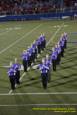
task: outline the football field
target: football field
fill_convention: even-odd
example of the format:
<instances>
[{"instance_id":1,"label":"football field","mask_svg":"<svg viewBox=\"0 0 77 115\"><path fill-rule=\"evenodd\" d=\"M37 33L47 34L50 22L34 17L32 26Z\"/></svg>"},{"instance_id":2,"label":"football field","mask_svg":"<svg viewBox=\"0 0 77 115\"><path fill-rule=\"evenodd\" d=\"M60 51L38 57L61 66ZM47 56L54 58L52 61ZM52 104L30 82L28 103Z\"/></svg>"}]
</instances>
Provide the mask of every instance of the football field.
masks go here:
<instances>
[{"instance_id":1,"label":"football field","mask_svg":"<svg viewBox=\"0 0 77 115\"><path fill-rule=\"evenodd\" d=\"M72 109L70 113L66 112L66 114L70 114L71 113L73 115L77 114L77 20L59 20L57 21L24 21L6 22L0 23L0 115L37 115L41 114L39 115L45 114L43 115L52 114L50 113L57 115L63 114L65 113L61 112L61 108L70 108ZM21 56L22 52L28 48L31 44L35 40L39 37L41 33L44 33L46 37L47 42L47 46L45 50L37 60L36 64L35 65L40 63L42 59L46 54L50 54L51 52L52 47L57 43L60 38L60 37L63 32L67 32L68 34L68 41L67 48L65 51L64 56L61 61L61 65L57 66L57 71L55 72L51 71L51 81L52 82L48 83L48 87L46 90L42 87L39 70L34 70L31 68L28 72L28 73L21 72L21 82L20 86L17 86L16 90L13 92L11 92L9 79L7 73L8 68L4 67L9 65L10 61L14 61L15 58L18 58L19 63L22 64ZM47 108L53 109L51 110L47 110ZM60 112L59 110L58 108L60 108Z\"/></svg>"}]
</instances>

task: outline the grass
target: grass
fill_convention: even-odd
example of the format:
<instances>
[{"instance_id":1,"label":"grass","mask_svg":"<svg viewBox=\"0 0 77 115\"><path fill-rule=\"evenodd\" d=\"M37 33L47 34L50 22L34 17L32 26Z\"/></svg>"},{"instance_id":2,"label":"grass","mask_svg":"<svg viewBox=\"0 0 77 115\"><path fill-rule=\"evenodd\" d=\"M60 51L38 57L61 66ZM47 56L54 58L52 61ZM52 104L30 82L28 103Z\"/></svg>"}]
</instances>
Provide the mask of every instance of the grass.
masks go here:
<instances>
[{"instance_id":1,"label":"grass","mask_svg":"<svg viewBox=\"0 0 77 115\"><path fill-rule=\"evenodd\" d=\"M51 71L51 81L48 85L47 91L42 88L42 85L40 79L40 74L38 70L31 70L23 77L21 85L13 92L16 93L36 93L40 92L44 93L61 92L77 92L77 42L77 34L74 34L74 32L77 32L77 20L69 21L71 20L60 20L58 21L40 21L12 22L8 22L0 23L0 52L2 52L2 50L7 49L2 53L0 53L0 93L1 94L9 93L10 89L10 85L8 76L7 75L7 69L1 67L1 66L5 65L9 65L9 64L10 61L14 61L14 58L17 57L19 61L19 63L22 63L21 58L21 56L23 49L27 49L28 45L29 47L33 41L38 38L38 37L41 33L45 33L47 41L48 42L52 37L57 30L59 28L55 28L54 26L59 25L61 26L64 22L64 25L68 25L66 27L62 27L60 31L58 32L54 38L50 43L37 61L37 63L40 63L41 59L48 53L49 54L52 47L56 44L60 37L60 36L64 31L67 32L69 37L68 42L68 47L65 51L65 56L66 57L62 58L61 65L57 67L57 71L55 72ZM44 114L44 115L51 114L51 111L34 111L33 112L32 107L73 107L77 108L77 107L72 105L73 104L77 104L77 94L71 94L73 95L68 94L64 95L59 94L55 94L50 95L10 95L4 96L6 95L0 95L0 111L0 115L6 115L4 114L11 115L24 115L28 114L30 115L35 114L39 115ZM42 105L37 106L35 105L31 106L28 104L71 104L68 106L61 105L41 106ZM6 48L10 46L9 45L13 44L16 40L20 42L17 43L13 46L9 48ZM58 113L52 112L52 114L65 114L63 113ZM35 78L36 79L32 81L31 78ZM22 38L22 37L24 38L20 41L18 40ZM32 30L36 27L35 31ZM3 105L8 105L6 106L1 106ZM19 105L17 106L12 106L14 105ZM70 113L73 114L77 114L75 113ZM25 36L25 37L22 36L26 35ZM23 74L23 73L24 72L20 73Z\"/></svg>"}]
</instances>

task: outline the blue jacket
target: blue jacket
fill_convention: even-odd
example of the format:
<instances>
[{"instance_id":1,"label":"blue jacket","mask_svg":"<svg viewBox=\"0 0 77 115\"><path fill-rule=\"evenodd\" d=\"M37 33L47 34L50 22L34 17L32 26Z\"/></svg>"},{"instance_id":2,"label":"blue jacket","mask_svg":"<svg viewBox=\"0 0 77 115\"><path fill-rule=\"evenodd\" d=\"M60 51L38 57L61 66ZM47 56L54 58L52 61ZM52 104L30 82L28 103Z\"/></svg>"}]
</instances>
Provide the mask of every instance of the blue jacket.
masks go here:
<instances>
[{"instance_id":1,"label":"blue jacket","mask_svg":"<svg viewBox=\"0 0 77 115\"><path fill-rule=\"evenodd\" d=\"M21 65L17 63L16 63L12 65L12 68L16 71L20 69L21 67Z\"/></svg>"},{"instance_id":2,"label":"blue jacket","mask_svg":"<svg viewBox=\"0 0 77 115\"><path fill-rule=\"evenodd\" d=\"M57 58L57 54L58 56L57 52L53 52L51 55L51 60L56 60Z\"/></svg>"},{"instance_id":3,"label":"blue jacket","mask_svg":"<svg viewBox=\"0 0 77 115\"><path fill-rule=\"evenodd\" d=\"M49 67L47 65L43 64L39 64L39 69L41 72L42 73L47 73L49 69Z\"/></svg>"},{"instance_id":4,"label":"blue jacket","mask_svg":"<svg viewBox=\"0 0 77 115\"><path fill-rule=\"evenodd\" d=\"M64 40L60 40L60 41L59 43L62 48L64 45Z\"/></svg>"},{"instance_id":5,"label":"blue jacket","mask_svg":"<svg viewBox=\"0 0 77 115\"><path fill-rule=\"evenodd\" d=\"M13 68L10 68L8 71L8 76L10 77L15 76L16 72Z\"/></svg>"},{"instance_id":6,"label":"blue jacket","mask_svg":"<svg viewBox=\"0 0 77 115\"><path fill-rule=\"evenodd\" d=\"M23 53L21 57L22 57L22 60L26 60L27 61L29 57L28 53Z\"/></svg>"},{"instance_id":7,"label":"blue jacket","mask_svg":"<svg viewBox=\"0 0 77 115\"><path fill-rule=\"evenodd\" d=\"M51 60L50 59L46 59L46 61L45 62L48 67L52 66L51 65Z\"/></svg>"}]
</instances>

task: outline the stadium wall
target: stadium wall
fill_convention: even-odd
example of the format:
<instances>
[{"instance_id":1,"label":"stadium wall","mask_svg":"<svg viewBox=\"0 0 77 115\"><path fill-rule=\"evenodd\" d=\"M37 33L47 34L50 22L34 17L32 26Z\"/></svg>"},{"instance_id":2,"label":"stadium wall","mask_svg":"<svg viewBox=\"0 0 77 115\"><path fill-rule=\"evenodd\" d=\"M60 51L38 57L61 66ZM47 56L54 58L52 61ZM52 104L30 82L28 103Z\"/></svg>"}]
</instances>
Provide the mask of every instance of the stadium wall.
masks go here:
<instances>
[{"instance_id":1,"label":"stadium wall","mask_svg":"<svg viewBox=\"0 0 77 115\"><path fill-rule=\"evenodd\" d=\"M7 21L15 21L28 20L45 20L58 19L62 19L64 17L72 17L77 16L77 11L73 11L75 12L66 12L62 13L64 12L55 13L51 13L37 14L33 14L19 15L4 15L0 16L0 22Z\"/></svg>"}]
</instances>

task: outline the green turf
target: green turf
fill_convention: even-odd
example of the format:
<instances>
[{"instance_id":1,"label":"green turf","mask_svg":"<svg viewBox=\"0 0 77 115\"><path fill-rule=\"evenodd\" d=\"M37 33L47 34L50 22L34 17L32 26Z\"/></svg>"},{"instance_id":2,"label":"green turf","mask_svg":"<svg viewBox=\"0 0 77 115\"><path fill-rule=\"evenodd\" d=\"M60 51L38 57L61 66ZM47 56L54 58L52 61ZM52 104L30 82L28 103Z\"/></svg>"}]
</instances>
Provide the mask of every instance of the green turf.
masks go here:
<instances>
[{"instance_id":1,"label":"green turf","mask_svg":"<svg viewBox=\"0 0 77 115\"><path fill-rule=\"evenodd\" d=\"M22 63L21 58L22 51L25 49L27 49L28 45L29 47L33 41L38 38L38 37L41 33L45 33L47 41L48 42L52 37L57 30L59 28L54 28L54 26L59 25L61 26L64 22L64 25L68 25L66 27L62 27L60 31L58 31L58 32L54 38L50 43L45 50L37 60L36 64L40 63L40 62L43 56L44 58L46 54L50 54L50 51L55 44L56 44L60 37L60 36L64 31L67 32L69 37L68 42L68 47L65 51L65 56L61 61L61 65L57 67L57 71L55 72L51 71L51 81L48 85L47 91L42 88L42 85L40 79L40 74L38 70L32 70L32 69L23 77L21 85L13 92L16 93L37 93L41 92L41 93L45 92L49 93L56 92L77 92L77 43L73 43L73 42L77 42L77 34L72 34L75 32L77 32L77 20L72 20L74 21L67 20L63 21L57 20L59 21L36 21L12 22L8 22L0 23L0 51L1 52L5 49L8 49L1 53L0 52L0 90L0 94L5 93L9 93L10 89L10 85L8 76L7 75L7 69L1 67L1 66L5 65L9 65L10 60L11 61L14 61L14 58L17 57L20 63ZM57 95L20 95L8 96L0 95L0 105L21 105L27 104L24 106L21 107L17 106L16 107L10 106L4 107L0 106L0 115L6 115L4 114L11 115L25 115L27 114L32 115L36 114L39 115L45 114L43 115L51 114L51 112L51 111L34 111L33 112L32 107L41 107L39 106L31 106L27 105L28 104L62 104L66 103L71 104L77 104L77 95L59 95L55 94ZM7 48L12 44L17 40L21 39L22 37L24 38L23 39L10 48ZM69 106L61 106L55 105L57 106L40 106L43 107L75 107L71 105ZM54 113L52 112L52 114L56 114L54 115L60 114L64 114L62 113ZM34 31L32 31L32 30L37 27L39 27ZM35 80L31 80L31 78L35 78ZM75 113L71 113L72 115L77 114ZM23 73L22 71L21 76ZM23 37L24 36L25 34L25 37Z\"/></svg>"}]
</instances>

